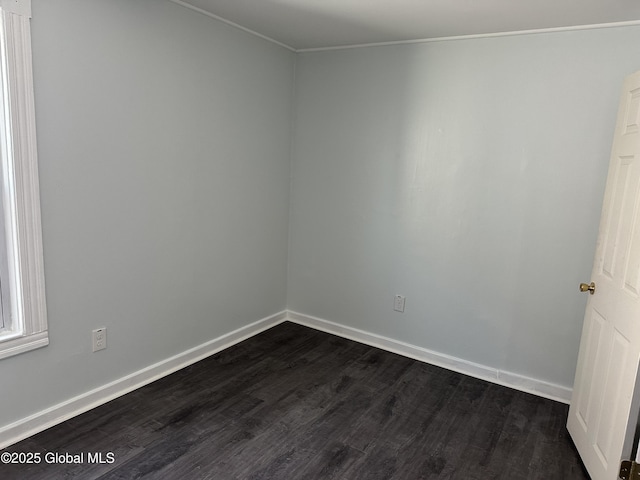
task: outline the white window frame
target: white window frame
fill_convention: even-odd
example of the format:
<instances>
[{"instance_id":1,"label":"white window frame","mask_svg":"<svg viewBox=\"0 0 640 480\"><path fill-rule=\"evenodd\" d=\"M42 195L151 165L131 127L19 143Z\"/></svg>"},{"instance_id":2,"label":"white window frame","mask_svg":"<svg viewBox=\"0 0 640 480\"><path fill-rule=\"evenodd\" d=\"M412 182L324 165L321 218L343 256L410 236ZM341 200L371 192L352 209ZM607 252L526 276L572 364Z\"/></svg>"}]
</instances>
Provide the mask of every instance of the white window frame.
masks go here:
<instances>
[{"instance_id":1,"label":"white window frame","mask_svg":"<svg viewBox=\"0 0 640 480\"><path fill-rule=\"evenodd\" d=\"M0 245L5 247L1 253L6 255L8 286L5 281L1 288L8 288L9 306L3 305L5 325L0 332L0 359L45 346L49 344L45 296L43 255L36 140L30 25L31 11L31 0L0 0L0 133L1 213L4 224Z\"/></svg>"}]
</instances>

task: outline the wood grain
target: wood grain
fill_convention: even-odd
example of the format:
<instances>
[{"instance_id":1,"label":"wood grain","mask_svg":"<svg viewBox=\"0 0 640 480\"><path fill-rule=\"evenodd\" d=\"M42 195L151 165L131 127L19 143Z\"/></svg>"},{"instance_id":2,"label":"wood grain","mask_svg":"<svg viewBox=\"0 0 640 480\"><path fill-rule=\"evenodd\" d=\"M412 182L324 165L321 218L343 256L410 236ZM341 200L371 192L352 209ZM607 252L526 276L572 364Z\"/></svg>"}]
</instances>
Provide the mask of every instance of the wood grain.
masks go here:
<instances>
[{"instance_id":1,"label":"wood grain","mask_svg":"<svg viewBox=\"0 0 640 480\"><path fill-rule=\"evenodd\" d=\"M115 453L114 463L12 465L0 464L0 478L27 480L62 478L114 480L149 479L265 479L431 479L491 479L589 480L565 429L568 406L446 370L325 333L287 322L193 365L6 449L10 452Z\"/></svg>"}]
</instances>

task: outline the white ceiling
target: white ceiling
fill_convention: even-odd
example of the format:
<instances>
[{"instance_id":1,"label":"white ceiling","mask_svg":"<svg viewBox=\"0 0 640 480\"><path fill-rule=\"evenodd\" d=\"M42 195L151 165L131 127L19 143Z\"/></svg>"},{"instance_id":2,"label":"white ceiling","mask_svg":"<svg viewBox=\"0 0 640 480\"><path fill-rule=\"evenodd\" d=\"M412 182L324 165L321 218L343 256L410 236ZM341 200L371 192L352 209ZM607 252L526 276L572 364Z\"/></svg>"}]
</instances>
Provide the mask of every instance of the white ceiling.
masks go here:
<instances>
[{"instance_id":1,"label":"white ceiling","mask_svg":"<svg viewBox=\"0 0 640 480\"><path fill-rule=\"evenodd\" d=\"M324 48L329 47L447 37L590 25L640 21L640 0L172 0L186 6L190 6L248 29L295 49Z\"/></svg>"}]
</instances>

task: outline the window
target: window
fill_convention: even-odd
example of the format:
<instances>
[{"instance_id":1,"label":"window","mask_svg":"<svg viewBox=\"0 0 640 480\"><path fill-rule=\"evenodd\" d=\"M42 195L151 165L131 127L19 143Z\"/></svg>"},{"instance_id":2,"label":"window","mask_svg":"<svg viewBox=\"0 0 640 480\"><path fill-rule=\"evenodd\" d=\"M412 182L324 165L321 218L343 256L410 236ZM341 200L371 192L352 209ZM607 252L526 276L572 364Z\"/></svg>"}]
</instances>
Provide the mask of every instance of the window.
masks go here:
<instances>
[{"instance_id":1,"label":"window","mask_svg":"<svg viewBox=\"0 0 640 480\"><path fill-rule=\"evenodd\" d=\"M47 345L48 339L45 298L38 173L37 164L33 86L30 34L30 0L0 0L0 212L0 359Z\"/></svg>"}]
</instances>

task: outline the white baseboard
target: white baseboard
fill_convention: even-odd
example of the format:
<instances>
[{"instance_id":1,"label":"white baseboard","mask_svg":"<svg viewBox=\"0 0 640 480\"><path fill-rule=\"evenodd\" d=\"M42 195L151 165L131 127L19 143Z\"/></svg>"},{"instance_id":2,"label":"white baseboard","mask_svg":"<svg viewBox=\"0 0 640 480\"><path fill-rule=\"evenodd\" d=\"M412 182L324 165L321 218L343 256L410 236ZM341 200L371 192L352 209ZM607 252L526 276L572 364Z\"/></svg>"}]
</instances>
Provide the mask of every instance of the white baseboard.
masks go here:
<instances>
[{"instance_id":1,"label":"white baseboard","mask_svg":"<svg viewBox=\"0 0 640 480\"><path fill-rule=\"evenodd\" d=\"M287 320L302 325L349 339L477 378L564 403L569 403L572 390L566 387L485 366L389 338L315 317L291 311L283 311L255 322L114 381L77 396L13 423L0 428L0 450L64 421L121 396L225 349Z\"/></svg>"},{"instance_id":2,"label":"white baseboard","mask_svg":"<svg viewBox=\"0 0 640 480\"><path fill-rule=\"evenodd\" d=\"M203 359L285 321L286 317L286 310L238 329L150 366L46 409L16 422L0 428L0 449L4 448L62 422L123 395Z\"/></svg>"},{"instance_id":3,"label":"white baseboard","mask_svg":"<svg viewBox=\"0 0 640 480\"><path fill-rule=\"evenodd\" d=\"M287 311L287 320L299 324L375 347L424 362L521 391L568 404L571 398L572 389L559 385L486 366L437 352L365 331L346 326L326 320L292 311Z\"/></svg>"}]
</instances>

